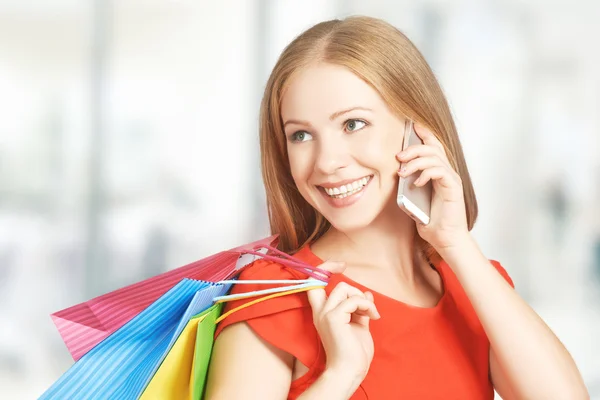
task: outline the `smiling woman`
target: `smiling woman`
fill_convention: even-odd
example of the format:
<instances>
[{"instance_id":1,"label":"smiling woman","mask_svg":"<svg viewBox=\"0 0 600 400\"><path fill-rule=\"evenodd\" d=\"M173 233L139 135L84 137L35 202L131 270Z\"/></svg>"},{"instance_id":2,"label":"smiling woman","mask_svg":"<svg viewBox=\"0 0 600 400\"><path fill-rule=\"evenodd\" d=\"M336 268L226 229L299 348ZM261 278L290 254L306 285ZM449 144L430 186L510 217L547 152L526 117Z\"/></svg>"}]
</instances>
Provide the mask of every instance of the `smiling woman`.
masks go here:
<instances>
[{"instance_id":1,"label":"smiling woman","mask_svg":"<svg viewBox=\"0 0 600 400\"><path fill-rule=\"evenodd\" d=\"M375 89L346 68L338 65L318 64L308 66L297 72L288 84L281 102L281 114L287 139L287 157L291 176L297 189L310 206L339 231L355 231L371 225L378 216L382 215L387 205L394 203L397 187L398 162L394 156L402 150L404 119L394 114ZM365 182L361 189L349 197L348 193L358 189L358 182ZM361 212L357 213L353 206L360 198ZM306 135L300 143L294 136L301 132ZM395 206L393 210L400 219L405 217ZM327 193L325 187L333 191L333 197ZM298 123L299 119L307 122Z\"/></svg>"},{"instance_id":2,"label":"smiling woman","mask_svg":"<svg viewBox=\"0 0 600 400\"><path fill-rule=\"evenodd\" d=\"M505 398L575 399L588 397L578 371L568 352L533 310L513 291L513 282L499 263L485 258L470 233L477 216L477 204L456 129L443 92L421 54L403 34L389 24L373 18L357 17L320 23L300 35L285 49L268 80L262 104L260 130L262 167L272 232L280 237L279 248L308 263L334 272L327 287L263 302L231 315L219 325L208 380L207 399L368 399L430 398L492 399L495 389ZM433 184L430 224L417 224L395 204L399 176L420 175L415 185ZM305 277L278 264L259 259L241 274L240 279L297 279ZM423 143L403 149L405 120L416 121L415 130ZM238 285L233 292L256 290L252 285ZM241 299L226 306L234 309L246 301Z\"/></svg>"}]
</instances>

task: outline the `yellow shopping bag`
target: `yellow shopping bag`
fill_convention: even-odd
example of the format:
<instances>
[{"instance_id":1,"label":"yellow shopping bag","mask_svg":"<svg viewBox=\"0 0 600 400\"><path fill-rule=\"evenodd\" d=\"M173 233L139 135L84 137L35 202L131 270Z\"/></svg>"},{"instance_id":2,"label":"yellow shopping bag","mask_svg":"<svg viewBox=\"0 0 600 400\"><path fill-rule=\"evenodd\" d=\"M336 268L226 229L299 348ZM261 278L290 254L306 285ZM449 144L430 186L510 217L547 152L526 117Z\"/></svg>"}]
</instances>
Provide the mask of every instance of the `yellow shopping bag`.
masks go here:
<instances>
[{"instance_id":1,"label":"yellow shopping bag","mask_svg":"<svg viewBox=\"0 0 600 400\"><path fill-rule=\"evenodd\" d=\"M171 399L185 399L196 400L201 398L204 387L204 378L208 365L212 348L214 332L216 328L215 322L221 313L222 303L218 303L201 313L193 317L188 323L140 398L140 400ZM198 366L197 361L198 356L202 357ZM195 379L197 375L201 375L200 379Z\"/></svg>"},{"instance_id":2,"label":"yellow shopping bag","mask_svg":"<svg viewBox=\"0 0 600 400\"><path fill-rule=\"evenodd\" d=\"M197 380L195 375L205 375L212 349L213 337L216 326L215 322L221 311L222 303L218 303L192 318L188 323L140 398L142 400L167 399L200 399L203 392L204 377ZM200 364L205 363L206 365L197 365L195 359L201 356Z\"/></svg>"}]
</instances>

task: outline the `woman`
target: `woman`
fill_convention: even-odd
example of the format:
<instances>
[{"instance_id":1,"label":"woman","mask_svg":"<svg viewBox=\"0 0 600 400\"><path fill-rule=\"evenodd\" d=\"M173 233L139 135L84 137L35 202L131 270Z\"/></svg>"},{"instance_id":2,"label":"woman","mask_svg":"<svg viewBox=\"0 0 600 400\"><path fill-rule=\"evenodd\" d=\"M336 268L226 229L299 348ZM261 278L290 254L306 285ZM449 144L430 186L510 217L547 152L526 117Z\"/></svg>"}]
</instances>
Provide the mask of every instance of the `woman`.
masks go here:
<instances>
[{"instance_id":1,"label":"woman","mask_svg":"<svg viewBox=\"0 0 600 400\"><path fill-rule=\"evenodd\" d=\"M546 325L512 288L512 281L498 262L486 260L470 233L477 215L477 204L457 133L444 95L422 55L404 35L383 21L362 16L320 23L303 33L284 50L268 81L262 105L260 130L263 172L272 231L280 235L279 248L308 263L335 272L326 288L265 301L233 314L219 325L208 380L207 399L492 399L495 389L505 399L576 399L589 397L582 379L569 353ZM417 187L431 181L434 189L429 225L417 224L395 204L399 177L418 173ZM275 263L258 260L243 273L240 279L300 279L304 277ZM423 145L412 146L401 152L405 119L413 120ZM235 291L258 289L244 285Z\"/></svg>"}]
</instances>

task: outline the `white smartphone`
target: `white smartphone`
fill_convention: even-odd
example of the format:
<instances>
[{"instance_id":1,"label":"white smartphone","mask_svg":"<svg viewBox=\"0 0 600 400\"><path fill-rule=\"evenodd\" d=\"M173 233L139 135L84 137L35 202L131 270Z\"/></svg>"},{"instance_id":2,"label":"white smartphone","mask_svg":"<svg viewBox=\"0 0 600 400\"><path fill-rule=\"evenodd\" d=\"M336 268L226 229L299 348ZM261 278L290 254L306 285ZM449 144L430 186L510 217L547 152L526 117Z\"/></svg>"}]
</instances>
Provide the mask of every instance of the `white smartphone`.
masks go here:
<instances>
[{"instance_id":1,"label":"white smartphone","mask_svg":"<svg viewBox=\"0 0 600 400\"><path fill-rule=\"evenodd\" d=\"M433 189L431 180L424 186L418 187L414 185L415 180L420 176L420 170L405 178L400 176L397 197L397 204L402 209L410 216L417 221L427 225L430 219L430 213L432 194ZM414 130L413 121L406 119L402 151L412 145L423 143Z\"/></svg>"}]
</instances>

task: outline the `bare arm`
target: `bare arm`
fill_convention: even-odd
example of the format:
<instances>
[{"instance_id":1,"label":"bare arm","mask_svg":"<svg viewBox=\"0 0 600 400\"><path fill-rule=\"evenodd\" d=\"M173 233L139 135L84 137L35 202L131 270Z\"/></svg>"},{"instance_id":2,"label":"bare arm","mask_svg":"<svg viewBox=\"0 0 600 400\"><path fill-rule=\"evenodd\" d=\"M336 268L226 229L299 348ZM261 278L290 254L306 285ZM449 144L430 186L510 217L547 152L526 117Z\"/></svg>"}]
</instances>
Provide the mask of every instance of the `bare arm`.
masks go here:
<instances>
[{"instance_id":1,"label":"bare arm","mask_svg":"<svg viewBox=\"0 0 600 400\"><path fill-rule=\"evenodd\" d=\"M280 400L287 398L292 380L294 357L264 341L244 321L227 327L220 333L215 342L207 380L206 399L211 400L247 399ZM348 399L352 394L348 388L354 387L350 376L346 379L338 374L331 374L326 371L315 383L300 396L299 400L323 399L334 400Z\"/></svg>"},{"instance_id":2,"label":"bare arm","mask_svg":"<svg viewBox=\"0 0 600 400\"><path fill-rule=\"evenodd\" d=\"M292 378L293 357L264 341L243 321L226 327L219 335L215 341L207 380L206 399L211 400L248 399L281 400L287 398Z\"/></svg>"},{"instance_id":3,"label":"bare arm","mask_svg":"<svg viewBox=\"0 0 600 400\"><path fill-rule=\"evenodd\" d=\"M470 299L490 341L490 364L492 380L497 391L504 399L589 399L589 395L574 361L567 350L550 329L528 304L517 294L496 270L480 251L473 239L469 235L457 246L439 253L452 268Z\"/></svg>"},{"instance_id":4,"label":"bare arm","mask_svg":"<svg viewBox=\"0 0 600 400\"><path fill-rule=\"evenodd\" d=\"M328 370L325 371L302 395L298 397L298 400L319 400L323 399L332 400L346 400L350 398L358 385L360 385L361 381L357 381L350 376L343 377Z\"/></svg>"}]
</instances>

